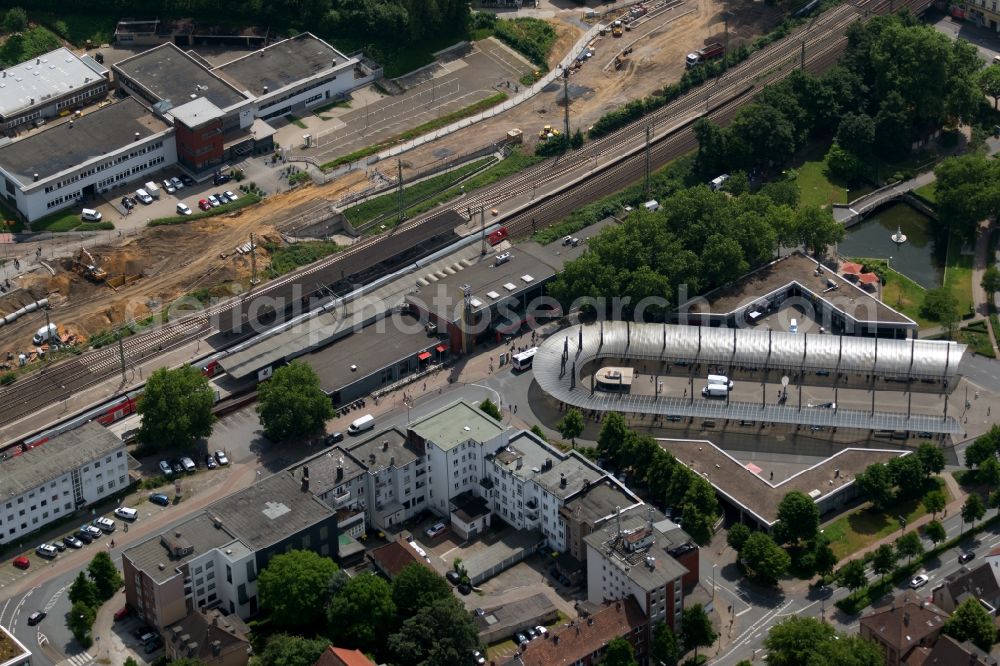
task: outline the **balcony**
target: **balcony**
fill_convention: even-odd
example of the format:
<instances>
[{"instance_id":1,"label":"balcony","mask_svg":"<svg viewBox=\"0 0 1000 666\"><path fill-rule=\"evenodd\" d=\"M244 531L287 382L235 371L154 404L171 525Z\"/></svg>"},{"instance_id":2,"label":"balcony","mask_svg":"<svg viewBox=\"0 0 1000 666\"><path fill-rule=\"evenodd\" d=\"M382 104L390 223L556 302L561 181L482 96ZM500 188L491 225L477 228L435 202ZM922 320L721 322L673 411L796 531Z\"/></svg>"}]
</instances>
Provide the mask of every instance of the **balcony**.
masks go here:
<instances>
[{"instance_id":1,"label":"balcony","mask_svg":"<svg viewBox=\"0 0 1000 666\"><path fill-rule=\"evenodd\" d=\"M493 489L495 484L489 477L483 477L480 482L480 484L483 488L488 490Z\"/></svg>"},{"instance_id":2,"label":"balcony","mask_svg":"<svg viewBox=\"0 0 1000 666\"><path fill-rule=\"evenodd\" d=\"M333 499L334 503L334 508L339 508L343 507L346 503L350 501L351 497L351 493L348 491L346 491L338 495L334 495Z\"/></svg>"}]
</instances>

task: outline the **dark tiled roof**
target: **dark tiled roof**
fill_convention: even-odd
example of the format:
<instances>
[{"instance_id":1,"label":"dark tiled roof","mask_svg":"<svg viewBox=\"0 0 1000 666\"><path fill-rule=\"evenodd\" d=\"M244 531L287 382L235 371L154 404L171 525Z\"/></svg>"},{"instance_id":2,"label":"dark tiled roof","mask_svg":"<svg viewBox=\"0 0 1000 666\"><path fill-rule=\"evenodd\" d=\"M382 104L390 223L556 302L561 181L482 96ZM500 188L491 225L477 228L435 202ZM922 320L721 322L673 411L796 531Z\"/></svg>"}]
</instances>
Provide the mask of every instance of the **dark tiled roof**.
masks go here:
<instances>
[{"instance_id":1,"label":"dark tiled roof","mask_svg":"<svg viewBox=\"0 0 1000 666\"><path fill-rule=\"evenodd\" d=\"M376 565L380 569L390 578L397 576L403 569L412 564L419 564L423 566L428 566L425 562L406 541L400 539L374 549L370 552L369 556Z\"/></svg>"},{"instance_id":2,"label":"dark tiled roof","mask_svg":"<svg viewBox=\"0 0 1000 666\"><path fill-rule=\"evenodd\" d=\"M948 615L933 605L922 603L913 592L909 591L894 601L890 607L875 611L861 618L860 623L862 627L867 627L873 635L878 636L886 643L895 648L900 655L904 655L914 647L918 645L926 638L940 631Z\"/></svg>"},{"instance_id":3,"label":"dark tiled roof","mask_svg":"<svg viewBox=\"0 0 1000 666\"><path fill-rule=\"evenodd\" d=\"M997 660L993 658L968 641L961 643L949 636L942 635L921 662L922 666L996 666ZM921 666L908 659L907 666Z\"/></svg>"}]
</instances>

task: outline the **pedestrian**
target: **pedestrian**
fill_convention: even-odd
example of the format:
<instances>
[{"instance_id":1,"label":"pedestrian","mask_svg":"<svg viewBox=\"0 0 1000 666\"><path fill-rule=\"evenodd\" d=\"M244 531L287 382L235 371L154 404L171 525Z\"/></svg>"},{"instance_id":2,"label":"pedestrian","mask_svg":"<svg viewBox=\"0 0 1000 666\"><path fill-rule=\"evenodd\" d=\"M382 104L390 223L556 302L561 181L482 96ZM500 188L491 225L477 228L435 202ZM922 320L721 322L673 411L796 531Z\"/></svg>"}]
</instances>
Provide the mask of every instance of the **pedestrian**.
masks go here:
<instances>
[{"instance_id":1,"label":"pedestrian","mask_svg":"<svg viewBox=\"0 0 1000 666\"><path fill-rule=\"evenodd\" d=\"M517 412L517 405L515 404L513 408L514 413L516 414Z\"/></svg>"}]
</instances>

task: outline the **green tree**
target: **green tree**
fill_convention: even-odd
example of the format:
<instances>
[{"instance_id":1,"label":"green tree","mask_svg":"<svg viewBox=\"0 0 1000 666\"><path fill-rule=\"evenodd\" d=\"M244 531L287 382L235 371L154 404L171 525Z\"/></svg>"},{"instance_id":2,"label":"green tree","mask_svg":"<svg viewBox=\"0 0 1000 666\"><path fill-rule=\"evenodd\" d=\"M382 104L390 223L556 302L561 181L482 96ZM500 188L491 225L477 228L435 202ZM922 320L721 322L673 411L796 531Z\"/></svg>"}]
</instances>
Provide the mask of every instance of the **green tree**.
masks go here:
<instances>
[{"instance_id":1,"label":"green tree","mask_svg":"<svg viewBox=\"0 0 1000 666\"><path fill-rule=\"evenodd\" d=\"M286 629L300 631L315 630L322 626L325 616L324 612L329 596L329 583L339 569L329 557L324 557L313 551L293 550L273 557L264 569L259 572L257 584L262 608L269 611L272 625L279 630Z\"/></svg>"},{"instance_id":2,"label":"green tree","mask_svg":"<svg viewBox=\"0 0 1000 666\"><path fill-rule=\"evenodd\" d=\"M860 560L851 560L846 563L838 570L837 575L841 584L852 592L861 588L866 584L865 564Z\"/></svg>"},{"instance_id":3,"label":"green tree","mask_svg":"<svg viewBox=\"0 0 1000 666\"><path fill-rule=\"evenodd\" d=\"M885 543L876 548L872 562L872 570L885 580L885 575L892 572L896 565L896 552L891 545Z\"/></svg>"},{"instance_id":4,"label":"green tree","mask_svg":"<svg viewBox=\"0 0 1000 666\"><path fill-rule=\"evenodd\" d=\"M962 507L961 512L963 523L963 534L964 532L964 523L970 523L974 526L976 521L982 518L985 513L985 507L978 494L972 493L968 497Z\"/></svg>"},{"instance_id":5,"label":"green tree","mask_svg":"<svg viewBox=\"0 0 1000 666\"><path fill-rule=\"evenodd\" d=\"M479 405L479 409L491 417L498 421L502 421L503 416L498 406L489 399L487 398L482 401Z\"/></svg>"},{"instance_id":6,"label":"green tree","mask_svg":"<svg viewBox=\"0 0 1000 666\"><path fill-rule=\"evenodd\" d=\"M96 609L81 602L76 602L65 615L67 627L80 645L85 649L89 648L93 643L93 639L91 635L91 629L96 618Z\"/></svg>"},{"instance_id":7,"label":"green tree","mask_svg":"<svg viewBox=\"0 0 1000 666\"><path fill-rule=\"evenodd\" d=\"M813 568L816 573L825 576L831 574L838 561L836 556L829 544L827 538L817 539L813 557Z\"/></svg>"},{"instance_id":8,"label":"green tree","mask_svg":"<svg viewBox=\"0 0 1000 666\"><path fill-rule=\"evenodd\" d=\"M981 286L990 296L1000 290L1000 270L995 265L991 265L985 270L981 279ZM1000 65L994 65L993 67L1000 70Z\"/></svg>"},{"instance_id":9,"label":"green tree","mask_svg":"<svg viewBox=\"0 0 1000 666\"><path fill-rule=\"evenodd\" d=\"M597 442L597 448L600 456L607 458L612 467L619 467L622 460L621 455L628 440L632 435L624 416L617 412L609 412L604 416Z\"/></svg>"},{"instance_id":10,"label":"green tree","mask_svg":"<svg viewBox=\"0 0 1000 666\"><path fill-rule=\"evenodd\" d=\"M389 637L389 648L399 666L436 666L444 664L467 664L468 655L479 646L478 630L470 614L454 597L440 599L421 609L413 616L405 621L399 631Z\"/></svg>"},{"instance_id":11,"label":"green tree","mask_svg":"<svg viewBox=\"0 0 1000 666\"><path fill-rule=\"evenodd\" d=\"M288 365L275 370L271 378L258 386L258 398L257 411L266 436L273 441L278 441L291 437L313 434L323 429L326 420L333 418L333 409L330 399L322 390L318 376L312 367L301 361L294 361Z\"/></svg>"},{"instance_id":12,"label":"green tree","mask_svg":"<svg viewBox=\"0 0 1000 666\"><path fill-rule=\"evenodd\" d=\"M932 513L932 518L936 518L936 513L943 511L946 505L946 498L944 494L941 490L933 490L926 493L922 501L925 511Z\"/></svg>"},{"instance_id":13,"label":"green tree","mask_svg":"<svg viewBox=\"0 0 1000 666\"><path fill-rule=\"evenodd\" d=\"M924 535L931 540L934 546L943 541L948 537L945 529L941 522L936 520L933 520L924 527Z\"/></svg>"},{"instance_id":14,"label":"green tree","mask_svg":"<svg viewBox=\"0 0 1000 666\"><path fill-rule=\"evenodd\" d=\"M214 395L208 384L208 379L196 368L186 364L176 369L159 368L150 375L137 406L141 421L138 437L143 446L155 449L188 449L200 438L209 436L212 432Z\"/></svg>"},{"instance_id":15,"label":"green tree","mask_svg":"<svg viewBox=\"0 0 1000 666\"><path fill-rule=\"evenodd\" d=\"M815 651L810 657L807 666L884 666L885 658L882 647L875 642L857 635L847 635L838 633L835 638L826 640L818 644Z\"/></svg>"},{"instance_id":16,"label":"green tree","mask_svg":"<svg viewBox=\"0 0 1000 666\"><path fill-rule=\"evenodd\" d=\"M939 322L944 327L951 332L959 319L958 304L957 300L948 287L941 287L927 291L921 309L921 314L928 319Z\"/></svg>"},{"instance_id":17,"label":"green tree","mask_svg":"<svg viewBox=\"0 0 1000 666\"><path fill-rule=\"evenodd\" d=\"M269 637L264 650L259 653L254 660L255 666L312 666L327 648L329 644L329 640L317 638L306 638L301 636L279 633Z\"/></svg>"},{"instance_id":18,"label":"green tree","mask_svg":"<svg viewBox=\"0 0 1000 666\"><path fill-rule=\"evenodd\" d=\"M681 513L685 529L699 545L705 545L710 541L714 525L720 513L718 501L713 488L705 479L686 470L689 475L690 482L681 501Z\"/></svg>"},{"instance_id":19,"label":"green tree","mask_svg":"<svg viewBox=\"0 0 1000 666\"><path fill-rule=\"evenodd\" d=\"M625 638L618 636L608 642L603 655L599 663L605 666L637 666L637 662L635 658L633 647Z\"/></svg>"},{"instance_id":20,"label":"green tree","mask_svg":"<svg viewBox=\"0 0 1000 666\"><path fill-rule=\"evenodd\" d=\"M895 544L897 553L901 557L906 557L908 565L913 557L917 556L923 553L924 549L918 533L914 530L906 533L896 539Z\"/></svg>"},{"instance_id":21,"label":"green tree","mask_svg":"<svg viewBox=\"0 0 1000 666\"><path fill-rule=\"evenodd\" d=\"M25 31L28 27L28 18L27 13L22 7L13 7L8 10L4 16L3 25L3 30L8 33L16 33Z\"/></svg>"},{"instance_id":22,"label":"green tree","mask_svg":"<svg viewBox=\"0 0 1000 666\"><path fill-rule=\"evenodd\" d=\"M990 488L996 488L1000 482L1000 463L995 456L991 456L982 462L976 471L976 479Z\"/></svg>"},{"instance_id":23,"label":"green tree","mask_svg":"<svg viewBox=\"0 0 1000 666\"><path fill-rule=\"evenodd\" d=\"M650 652L653 664L668 666L676 666L681 656L678 640L672 628L662 621L656 625L654 630Z\"/></svg>"},{"instance_id":24,"label":"green tree","mask_svg":"<svg viewBox=\"0 0 1000 666\"><path fill-rule=\"evenodd\" d=\"M780 577L784 575L791 563L789 554L777 545L766 532L754 532L745 542L739 554L739 560L747 574L750 578L767 585L775 585Z\"/></svg>"},{"instance_id":25,"label":"green tree","mask_svg":"<svg viewBox=\"0 0 1000 666\"><path fill-rule=\"evenodd\" d=\"M759 165L767 165L785 162L797 148L797 132L794 124L779 111L771 105L755 103L742 108L737 114L730 126L727 136L727 151L730 157L731 165L746 170Z\"/></svg>"},{"instance_id":26,"label":"green tree","mask_svg":"<svg viewBox=\"0 0 1000 666\"><path fill-rule=\"evenodd\" d=\"M79 602L93 608L99 607L103 601L95 584L85 572L81 570L69 589L68 593L68 597L71 603L75 603Z\"/></svg>"},{"instance_id":27,"label":"green tree","mask_svg":"<svg viewBox=\"0 0 1000 666\"><path fill-rule=\"evenodd\" d=\"M881 463L873 463L856 476L855 481L863 496L868 498L876 509L883 510L894 500L893 487L893 479L886 465Z\"/></svg>"},{"instance_id":28,"label":"green tree","mask_svg":"<svg viewBox=\"0 0 1000 666\"><path fill-rule=\"evenodd\" d=\"M416 613L419 609L428 605L439 599L451 596L451 589L441 576L427 567L417 563L413 563L403 568L392 581L391 588L392 598L400 619L404 620Z\"/></svg>"},{"instance_id":29,"label":"green tree","mask_svg":"<svg viewBox=\"0 0 1000 666\"><path fill-rule=\"evenodd\" d=\"M928 477L941 472L945 466L945 458L943 453L939 447L929 442L925 442L920 444L915 452L916 457L919 459L923 467L925 475Z\"/></svg>"},{"instance_id":30,"label":"green tree","mask_svg":"<svg viewBox=\"0 0 1000 666\"><path fill-rule=\"evenodd\" d=\"M814 539L818 531L819 521L819 511L815 503L803 493L797 491L793 491L786 494L779 504L777 516L778 520L774 530L776 542L796 545L800 542L807 541Z\"/></svg>"},{"instance_id":31,"label":"green tree","mask_svg":"<svg viewBox=\"0 0 1000 666\"><path fill-rule=\"evenodd\" d=\"M751 531L744 523L736 523L729 528L727 535L727 544L734 549L738 553L751 535Z\"/></svg>"},{"instance_id":32,"label":"green tree","mask_svg":"<svg viewBox=\"0 0 1000 666\"><path fill-rule=\"evenodd\" d=\"M530 431L543 442L548 442L547 436L545 434L537 424L531 426Z\"/></svg>"},{"instance_id":33,"label":"green tree","mask_svg":"<svg viewBox=\"0 0 1000 666\"><path fill-rule=\"evenodd\" d=\"M123 663L123 666L139 666L137 661L136 661L134 657L129 656L126 659Z\"/></svg>"},{"instance_id":34,"label":"green tree","mask_svg":"<svg viewBox=\"0 0 1000 666\"><path fill-rule=\"evenodd\" d=\"M1000 207L1000 188L996 182L1000 168L996 161L974 153L944 160L935 167L937 185L936 192L936 206L942 230L953 232L967 240L973 240L978 233L979 222L989 217L995 217Z\"/></svg>"},{"instance_id":35,"label":"green tree","mask_svg":"<svg viewBox=\"0 0 1000 666\"><path fill-rule=\"evenodd\" d=\"M857 182L865 175L866 163L854 153L844 148L837 143L833 143L824 158L826 169L833 177L849 183Z\"/></svg>"},{"instance_id":36,"label":"green tree","mask_svg":"<svg viewBox=\"0 0 1000 666\"><path fill-rule=\"evenodd\" d=\"M943 632L961 642L968 640L984 651L989 652L996 639L997 632L993 619L976 598L969 598L962 602L945 622L943 628Z\"/></svg>"},{"instance_id":37,"label":"green tree","mask_svg":"<svg viewBox=\"0 0 1000 666\"><path fill-rule=\"evenodd\" d=\"M994 108L997 109L1000 98L1000 65L994 64L980 71L977 80L980 90L986 95L994 99ZM989 291L996 291L995 289Z\"/></svg>"},{"instance_id":38,"label":"green tree","mask_svg":"<svg viewBox=\"0 0 1000 666\"><path fill-rule=\"evenodd\" d=\"M768 666L801 666L807 664L812 653L823 643L837 634L833 627L815 618L793 615L773 626L764 642L768 652Z\"/></svg>"},{"instance_id":39,"label":"green tree","mask_svg":"<svg viewBox=\"0 0 1000 666\"><path fill-rule=\"evenodd\" d=\"M573 448L575 449L575 438L583 432L584 428L584 423L582 415L577 409L570 408L564 417L557 423L557 428L563 438L570 440Z\"/></svg>"},{"instance_id":40,"label":"green tree","mask_svg":"<svg viewBox=\"0 0 1000 666\"><path fill-rule=\"evenodd\" d=\"M875 143L875 122L873 118L864 113L846 113L840 121L837 131L835 142L846 151L860 158L868 158Z\"/></svg>"},{"instance_id":41,"label":"green tree","mask_svg":"<svg viewBox=\"0 0 1000 666\"><path fill-rule=\"evenodd\" d=\"M797 211L795 224L798 232L800 242L815 256L821 256L825 253L828 246L843 240L845 232L843 226L834 219L831 211L815 206L807 206Z\"/></svg>"},{"instance_id":42,"label":"green tree","mask_svg":"<svg viewBox=\"0 0 1000 666\"><path fill-rule=\"evenodd\" d=\"M965 463L966 467L971 468L978 467L981 463L990 458L996 456L998 449L998 443L1000 443L1000 426L994 425L985 434L975 439L971 444L967 446L965 453Z\"/></svg>"},{"instance_id":43,"label":"green tree","mask_svg":"<svg viewBox=\"0 0 1000 666\"><path fill-rule=\"evenodd\" d=\"M740 244L736 239L719 234L714 234L708 238L704 245L702 255L702 263L706 278L713 284L719 285L729 283L744 274L748 270L749 265L745 258L743 250Z\"/></svg>"},{"instance_id":44,"label":"green tree","mask_svg":"<svg viewBox=\"0 0 1000 666\"><path fill-rule=\"evenodd\" d=\"M786 206L790 209L797 209L800 201L800 192L797 184L794 179L788 178L770 182L766 184L760 189L759 193L771 200L772 203L777 206Z\"/></svg>"},{"instance_id":45,"label":"green tree","mask_svg":"<svg viewBox=\"0 0 1000 666\"><path fill-rule=\"evenodd\" d=\"M709 647L714 644L717 634L708 615L700 602L683 609L681 620L681 633L682 643L686 649L693 649L695 653L695 660L697 663L698 648L703 647Z\"/></svg>"},{"instance_id":46,"label":"green tree","mask_svg":"<svg viewBox=\"0 0 1000 666\"><path fill-rule=\"evenodd\" d=\"M898 488L898 498L912 498L918 496L924 488L927 477L921 460L915 455L908 455L891 459L886 465L894 483Z\"/></svg>"},{"instance_id":47,"label":"green tree","mask_svg":"<svg viewBox=\"0 0 1000 666\"><path fill-rule=\"evenodd\" d=\"M698 142L698 150L696 158L696 170L705 177L713 177L727 170L726 163L727 158L726 147L726 132L716 124L706 117L701 117L694 123L693 130Z\"/></svg>"},{"instance_id":48,"label":"green tree","mask_svg":"<svg viewBox=\"0 0 1000 666\"><path fill-rule=\"evenodd\" d=\"M385 627L394 626L396 611L391 588L383 578L369 573L364 573L351 579L344 588L330 602L327 615L330 636L335 644L356 648L366 652L380 649L386 636Z\"/></svg>"},{"instance_id":49,"label":"green tree","mask_svg":"<svg viewBox=\"0 0 1000 666\"><path fill-rule=\"evenodd\" d=\"M108 552L99 551L92 559L88 567L88 572L95 585L98 596L101 602L108 600L113 596L123 584L123 579Z\"/></svg>"}]
</instances>

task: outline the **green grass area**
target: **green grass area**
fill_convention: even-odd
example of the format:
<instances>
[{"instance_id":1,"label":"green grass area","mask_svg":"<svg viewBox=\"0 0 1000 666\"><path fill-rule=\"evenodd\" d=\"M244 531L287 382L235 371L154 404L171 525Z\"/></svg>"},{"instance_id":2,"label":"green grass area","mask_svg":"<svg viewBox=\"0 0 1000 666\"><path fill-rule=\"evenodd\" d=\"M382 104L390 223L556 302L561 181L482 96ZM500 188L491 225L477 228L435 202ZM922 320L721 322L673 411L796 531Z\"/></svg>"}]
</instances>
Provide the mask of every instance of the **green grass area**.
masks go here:
<instances>
[{"instance_id":1,"label":"green grass area","mask_svg":"<svg viewBox=\"0 0 1000 666\"><path fill-rule=\"evenodd\" d=\"M900 531L900 527L897 516L905 516L908 525L927 513L918 498L896 502L884 511L877 510L869 505L864 506L840 517L825 526L822 531L830 541L831 548L839 560L871 544ZM937 477L928 482L928 486L937 485L946 495L947 501L952 500L947 487L941 479Z\"/></svg>"},{"instance_id":2,"label":"green grass area","mask_svg":"<svg viewBox=\"0 0 1000 666\"><path fill-rule=\"evenodd\" d=\"M268 276L274 278L292 271L299 267L307 265L344 249L335 243L328 241L312 241L280 246L272 244L265 246L271 254L271 264L267 271Z\"/></svg>"},{"instance_id":3,"label":"green grass area","mask_svg":"<svg viewBox=\"0 0 1000 666\"><path fill-rule=\"evenodd\" d=\"M36 232L48 232L55 233L75 231L93 231L114 229L114 223L106 221L98 222L86 222L81 219L79 209L74 207L62 211L56 212L37 220L30 225L31 231ZM18 232L22 229L21 225L15 225L14 230Z\"/></svg>"},{"instance_id":4,"label":"green grass area","mask_svg":"<svg viewBox=\"0 0 1000 666\"><path fill-rule=\"evenodd\" d=\"M30 28L24 32L7 36L0 48L0 66L9 67L56 49L62 45L57 35L42 25Z\"/></svg>"},{"instance_id":5,"label":"green grass area","mask_svg":"<svg viewBox=\"0 0 1000 666\"><path fill-rule=\"evenodd\" d=\"M233 212L246 207L260 202L262 197L255 192L250 193L239 193L240 198L236 201L205 211L198 210L190 215L177 215L150 220L147 226L152 227L166 225L182 224L205 218L221 215Z\"/></svg>"},{"instance_id":6,"label":"green grass area","mask_svg":"<svg viewBox=\"0 0 1000 666\"><path fill-rule=\"evenodd\" d=\"M504 93L498 93L473 104L420 125L381 142L340 157L330 162L321 165L321 170L329 170L374 154L397 143L407 141L438 129L458 120L477 114L506 100L508 96Z\"/></svg>"},{"instance_id":7,"label":"green grass area","mask_svg":"<svg viewBox=\"0 0 1000 666\"><path fill-rule=\"evenodd\" d=\"M873 190L870 186L863 184L856 184L852 187L828 174L824 158L829 145L823 144L816 144L809 147L793 165L796 171L796 181L800 191L800 207L815 206L825 207L835 203L844 204Z\"/></svg>"},{"instance_id":8,"label":"green grass area","mask_svg":"<svg viewBox=\"0 0 1000 666\"><path fill-rule=\"evenodd\" d=\"M116 18L98 13L73 13L29 12L30 20L41 23L54 32L78 47L86 47L89 40L94 47L110 43L112 39L116 23Z\"/></svg>"},{"instance_id":9,"label":"green grass area","mask_svg":"<svg viewBox=\"0 0 1000 666\"><path fill-rule=\"evenodd\" d=\"M872 258L851 258L851 261L863 264L867 270L875 270L884 280L882 292L882 299L885 304L896 309L912 319L921 327L937 326L936 322L929 320L922 316L921 311L927 291L924 288L906 276L890 268L887 260Z\"/></svg>"},{"instance_id":10,"label":"green grass area","mask_svg":"<svg viewBox=\"0 0 1000 666\"><path fill-rule=\"evenodd\" d=\"M317 107L313 109L313 113L317 115L327 112L335 108L344 108L348 109L351 108L351 101L347 99L344 99L339 101L334 102Z\"/></svg>"},{"instance_id":11,"label":"green grass area","mask_svg":"<svg viewBox=\"0 0 1000 666\"><path fill-rule=\"evenodd\" d=\"M302 120L295 116L291 114L285 116L285 119L291 123L302 129L308 129L308 127Z\"/></svg>"},{"instance_id":12,"label":"green grass area","mask_svg":"<svg viewBox=\"0 0 1000 666\"><path fill-rule=\"evenodd\" d=\"M416 214L431 207L443 199L433 198L434 203L428 205L422 200L436 193L441 193L458 180L491 162L493 158L483 158L443 174L426 179L404 188L404 203L408 215ZM398 209L398 193L393 191L344 210L344 215L352 225L360 225L384 215L392 216ZM416 209L414 202L420 202L421 210Z\"/></svg>"},{"instance_id":13,"label":"green grass area","mask_svg":"<svg viewBox=\"0 0 1000 666\"><path fill-rule=\"evenodd\" d=\"M973 306L972 285L972 272L973 256L961 254L962 242L958 239L953 237L949 240L944 279L944 285L949 289L956 300L960 316L964 316L970 312Z\"/></svg>"},{"instance_id":14,"label":"green grass area","mask_svg":"<svg viewBox=\"0 0 1000 666\"><path fill-rule=\"evenodd\" d=\"M556 39L556 32L552 25L542 19L523 17L507 20L502 19L495 22L494 33L497 38L523 54L535 65L540 68L547 69L547 58Z\"/></svg>"},{"instance_id":15,"label":"green grass area","mask_svg":"<svg viewBox=\"0 0 1000 666\"><path fill-rule=\"evenodd\" d=\"M920 187L915 190L914 193L928 202L932 204L936 204L936 181Z\"/></svg>"}]
</instances>

